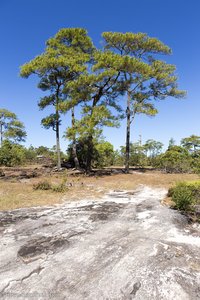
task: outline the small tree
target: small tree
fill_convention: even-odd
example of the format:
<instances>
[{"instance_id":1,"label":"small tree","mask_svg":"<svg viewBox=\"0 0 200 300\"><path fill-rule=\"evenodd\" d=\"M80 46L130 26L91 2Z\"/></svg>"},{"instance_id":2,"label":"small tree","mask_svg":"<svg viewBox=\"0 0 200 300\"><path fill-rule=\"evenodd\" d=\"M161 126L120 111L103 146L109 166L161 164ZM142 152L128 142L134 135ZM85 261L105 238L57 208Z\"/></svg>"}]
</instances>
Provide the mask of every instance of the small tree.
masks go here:
<instances>
[{"instance_id":1,"label":"small tree","mask_svg":"<svg viewBox=\"0 0 200 300\"><path fill-rule=\"evenodd\" d=\"M181 145L188 150L194 153L196 153L200 148L200 136L195 135L191 135L190 137L183 138L181 141Z\"/></svg>"},{"instance_id":2,"label":"small tree","mask_svg":"<svg viewBox=\"0 0 200 300\"><path fill-rule=\"evenodd\" d=\"M114 162L114 149L112 144L106 141L100 141L95 147L98 154L98 156L96 162L96 166L99 167L105 167L112 166Z\"/></svg>"},{"instance_id":3,"label":"small tree","mask_svg":"<svg viewBox=\"0 0 200 300\"><path fill-rule=\"evenodd\" d=\"M163 155L162 153L159 157L160 163L160 167L165 169L166 172L171 173L181 173L188 172L192 170L192 158L187 150L182 147L178 146L171 146Z\"/></svg>"},{"instance_id":4,"label":"small tree","mask_svg":"<svg viewBox=\"0 0 200 300\"><path fill-rule=\"evenodd\" d=\"M176 142L174 138L170 138L168 146L168 148L175 146Z\"/></svg>"},{"instance_id":5,"label":"small tree","mask_svg":"<svg viewBox=\"0 0 200 300\"><path fill-rule=\"evenodd\" d=\"M144 149L146 150L147 154L149 154L149 157L152 158L158 155L161 151L163 147L163 144L161 142L153 140L154 139L150 139L146 141L144 145Z\"/></svg>"},{"instance_id":6,"label":"small tree","mask_svg":"<svg viewBox=\"0 0 200 300\"><path fill-rule=\"evenodd\" d=\"M19 121L15 113L13 113L5 109L0 109L0 139L1 147L4 139L8 139L16 142L25 141L26 135L25 127L24 127L23 123Z\"/></svg>"},{"instance_id":7,"label":"small tree","mask_svg":"<svg viewBox=\"0 0 200 300\"><path fill-rule=\"evenodd\" d=\"M129 162L131 166L145 167L143 166L147 165L147 158L145 154L145 149L143 145L142 146L140 142L136 142L134 143L130 143L129 158ZM122 146L121 148L121 152L125 159L126 155L126 147Z\"/></svg>"}]
</instances>

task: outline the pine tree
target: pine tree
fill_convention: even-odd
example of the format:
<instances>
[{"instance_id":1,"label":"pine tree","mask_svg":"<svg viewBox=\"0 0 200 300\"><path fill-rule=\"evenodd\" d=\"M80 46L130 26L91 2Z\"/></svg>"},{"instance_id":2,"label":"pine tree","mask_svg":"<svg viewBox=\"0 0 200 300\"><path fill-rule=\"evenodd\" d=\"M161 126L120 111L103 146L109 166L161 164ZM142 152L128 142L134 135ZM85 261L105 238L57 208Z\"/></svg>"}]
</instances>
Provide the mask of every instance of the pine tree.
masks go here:
<instances>
[{"instance_id":1,"label":"pine tree","mask_svg":"<svg viewBox=\"0 0 200 300\"><path fill-rule=\"evenodd\" d=\"M60 146L60 133L61 115L74 106L66 106L69 99L71 104L71 99L68 93L68 84L72 81L76 79L79 75L85 71L85 64L90 58L89 53L93 47L90 39L87 35L87 31L80 28L63 28L55 36L47 41L45 52L35 58L21 67L21 76L26 78L33 74L37 74L40 80L38 86L38 87L44 91L49 91L49 96L42 97L38 104L40 109L43 109L49 106L54 108L54 112L42 120L42 125L47 129L52 128L56 133L57 164L58 169L61 169Z\"/></svg>"},{"instance_id":2,"label":"pine tree","mask_svg":"<svg viewBox=\"0 0 200 300\"><path fill-rule=\"evenodd\" d=\"M111 51L115 54L123 59L122 65L114 63L112 67L117 69L120 73L119 79L121 83L121 90L127 94L126 121L127 119L126 138L126 150L125 169L128 174L129 170L130 137L130 130L131 122L136 114L143 113L154 116L157 112L153 102L158 99L164 99L169 96L179 98L183 97L186 93L177 89L177 78L175 74L176 67L158 59L157 56L171 54L171 49L155 38L151 38L143 33L132 33L104 32L102 35L104 39L105 46L105 50L109 52Z\"/></svg>"}]
</instances>

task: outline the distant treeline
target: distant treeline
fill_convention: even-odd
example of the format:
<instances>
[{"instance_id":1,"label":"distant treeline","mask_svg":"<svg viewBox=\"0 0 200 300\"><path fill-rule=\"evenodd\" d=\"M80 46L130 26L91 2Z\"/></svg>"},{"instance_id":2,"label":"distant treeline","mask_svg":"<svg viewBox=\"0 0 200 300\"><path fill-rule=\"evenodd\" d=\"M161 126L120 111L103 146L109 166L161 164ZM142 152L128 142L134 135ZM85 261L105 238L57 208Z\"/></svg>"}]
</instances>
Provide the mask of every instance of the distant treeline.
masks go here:
<instances>
[{"instance_id":1,"label":"distant treeline","mask_svg":"<svg viewBox=\"0 0 200 300\"><path fill-rule=\"evenodd\" d=\"M182 139L180 145L177 146L174 139L170 139L167 150L163 152L163 145L161 142L150 139L143 144L140 142L130 143L130 166L137 167L150 167L172 173L178 173L191 172L200 173L200 136L193 135ZM36 147L31 146L27 148L12 141L4 140L0 149L0 166L14 166L26 164L33 164L38 163L43 164L56 165L57 157L56 146L50 149L44 146ZM94 139L94 150L92 156L92 168L98 168L114 166L124 166L126 153L125 146L121 146L119 150L115 150L112 144L102 139L98 140ZM76 143L77 155L81 168L85 169L85 165L87 164L87 143L83 140ZM61 165L64 167L75 167L73 156L73 144L70 144L65 154L61 150Z\"/></svg>"}]
</instances>

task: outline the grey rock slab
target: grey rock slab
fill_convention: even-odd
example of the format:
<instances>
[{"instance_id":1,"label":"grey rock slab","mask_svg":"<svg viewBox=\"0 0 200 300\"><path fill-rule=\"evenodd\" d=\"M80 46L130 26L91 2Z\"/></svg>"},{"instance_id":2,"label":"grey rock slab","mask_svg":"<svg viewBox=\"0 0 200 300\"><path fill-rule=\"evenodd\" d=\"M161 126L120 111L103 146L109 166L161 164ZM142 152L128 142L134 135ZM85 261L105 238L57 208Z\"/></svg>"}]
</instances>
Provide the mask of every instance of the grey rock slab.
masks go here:
<instances>
[{"instance_id":1,"label":"grey rock slab","mask_svg":"<svg viewBox=\"0 0 200 300\"><path fill-rule=\"evenodd\" d=\"M166 194L165 190L142 186L135 191L112 191L100 199L90 199L76 202L72 201L50 207L25 208L7 212L0 212L0 299L82 299L101 300L136 299L193 300L200 299L200 228L189 224L184 216L164 206L160 202Z\"/></svg>"}]
</instances>

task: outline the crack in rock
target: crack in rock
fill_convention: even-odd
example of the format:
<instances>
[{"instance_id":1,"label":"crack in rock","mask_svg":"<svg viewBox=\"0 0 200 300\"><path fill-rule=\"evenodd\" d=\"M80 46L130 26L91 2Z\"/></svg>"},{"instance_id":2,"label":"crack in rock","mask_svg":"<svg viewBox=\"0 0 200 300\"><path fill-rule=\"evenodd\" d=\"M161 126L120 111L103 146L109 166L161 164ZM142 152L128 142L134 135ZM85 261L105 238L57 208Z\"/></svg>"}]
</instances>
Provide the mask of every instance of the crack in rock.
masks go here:
<instances>
[{"instance_id":1,"label":"crack in rock","mask_svg":"<svg viewBox=\"0 0 200 300\"><path fill-rule=\"evenodd\" d=\"M33 270L27 275L23 277L20 279L13 280L9 281L7 285L0 291L0 295L4 293L9 287L12 284L10 283L17 282L15 283L19 282L21 283L25 280L29 278L34 274L35 274L39 275L40 273L44 268L44 267L39 266L39 267Z\"/></svg>"}]
</instances>

